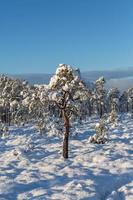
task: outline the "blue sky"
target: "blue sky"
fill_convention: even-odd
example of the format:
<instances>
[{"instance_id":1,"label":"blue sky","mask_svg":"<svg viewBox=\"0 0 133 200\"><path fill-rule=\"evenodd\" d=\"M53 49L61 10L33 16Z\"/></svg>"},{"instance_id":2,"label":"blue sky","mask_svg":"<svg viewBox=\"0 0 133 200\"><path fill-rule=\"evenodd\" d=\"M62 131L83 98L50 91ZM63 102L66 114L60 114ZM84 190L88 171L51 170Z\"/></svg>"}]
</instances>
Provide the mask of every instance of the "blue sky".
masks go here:
<instances>
[{"instance_id":1,"label":"blue sky","mask_svg":"<svg viewBox=\"0 0 133 200\"><path fill-rule=\"evenodd\" d=\"M118 69L122 69L133 66L133 0L1 0L0 3L0 73L53 73L59 63L66 63L79 68L83 71L93 70Z\"/></svg>"}]
</instances>

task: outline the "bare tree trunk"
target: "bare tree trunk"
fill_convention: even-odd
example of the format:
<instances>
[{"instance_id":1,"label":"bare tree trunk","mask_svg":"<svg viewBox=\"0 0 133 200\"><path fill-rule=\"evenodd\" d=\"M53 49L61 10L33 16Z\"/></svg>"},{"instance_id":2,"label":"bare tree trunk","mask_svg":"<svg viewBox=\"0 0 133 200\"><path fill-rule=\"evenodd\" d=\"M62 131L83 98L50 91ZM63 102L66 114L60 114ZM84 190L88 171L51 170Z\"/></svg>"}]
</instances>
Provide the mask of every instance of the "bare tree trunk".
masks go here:
<instances>
[{"instance_id":1,"label":"bare tree trunk","mask_svg":"<svg viewBox=\"0 0 133 200\"><path fill-rule=\"evenodd\" d=\"M63 156L66 160L68 157L68 149L69 135L69 118L66 113L64 109L62 112L64 120L64 133L63 148Z\"/></svg>"}]
</instances>

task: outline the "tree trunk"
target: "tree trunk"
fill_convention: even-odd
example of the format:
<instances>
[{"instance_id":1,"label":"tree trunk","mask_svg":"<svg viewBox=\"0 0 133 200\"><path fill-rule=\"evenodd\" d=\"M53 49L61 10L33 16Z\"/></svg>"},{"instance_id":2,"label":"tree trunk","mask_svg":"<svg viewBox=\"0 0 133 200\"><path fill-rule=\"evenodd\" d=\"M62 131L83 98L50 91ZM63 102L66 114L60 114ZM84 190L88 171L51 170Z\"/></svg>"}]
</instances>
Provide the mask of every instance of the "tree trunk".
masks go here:
<instances>
[{"instance_id":1,"label":"tree trunk","mask_svg":"<svg viewBox=\"0 0 133 200\"><path fill-rule=\"evenodd\" d=\"M66 160L68 157L68 148L69 134L69 118L66 113L64 109L62 112L64 120L64 133L63 148L63 156Z\"/></svg>"},{"instance_id":2,"label":"tree trunk","mask_svg":"<svg viewBox=\"0 0 133 200\"><path fill-rule=\"evenodd\" d=\"M89 117L91 117L92 113L92 106L90 100L89 102Z\"/></svg>"},{"instance_id":3,"label":"tree trunk","mask_svg":"<svg viewBox=\"0 0 133 200\"><path fill-rule=\"evenodd\" d=\"M126 108L127 114L129 111L129 106L127 101Z\"/></svg>"},{"instance_id":4,"label":"tree trunk","mask_svg":"<svg viewBox=\"0 0 133 200\"><path fill-rule=\"evenodd\" d=\"M100 104L99 113L101 119L103 115L103 106L101 104L100 102Z\"/></svg>"}]
</instances>

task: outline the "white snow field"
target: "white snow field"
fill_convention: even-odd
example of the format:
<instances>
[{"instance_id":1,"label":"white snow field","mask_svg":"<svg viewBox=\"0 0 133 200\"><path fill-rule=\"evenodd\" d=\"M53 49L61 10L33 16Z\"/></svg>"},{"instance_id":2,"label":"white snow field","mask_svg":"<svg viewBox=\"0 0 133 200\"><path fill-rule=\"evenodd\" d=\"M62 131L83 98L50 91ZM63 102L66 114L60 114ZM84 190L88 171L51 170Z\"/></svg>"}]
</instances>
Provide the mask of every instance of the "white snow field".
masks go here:
<instances>
[{"instance_id":1,"label":"white snow field","mask_svg":"<svg viewBox=\"0 0 133 200\"><path fill-rule=\"evenodd\" d=\"M78 125L78 126L75 130L78 134L70 138L69 149L69 159L65 161L62 157L62 138L57 136L44 134L43 136L39 135L35 128L29 125L19 128L15 127L11 127L10 134L11 135L0 138L0 200L48 200L126 200L133 200L133 120L130 116L126 115L118 123L115 127L110 125L109 134L109 141L105 144L93 144L89 142L89 137L95 133L94 126L97 120L94 118Z\"/></svg>"}]
</instances>

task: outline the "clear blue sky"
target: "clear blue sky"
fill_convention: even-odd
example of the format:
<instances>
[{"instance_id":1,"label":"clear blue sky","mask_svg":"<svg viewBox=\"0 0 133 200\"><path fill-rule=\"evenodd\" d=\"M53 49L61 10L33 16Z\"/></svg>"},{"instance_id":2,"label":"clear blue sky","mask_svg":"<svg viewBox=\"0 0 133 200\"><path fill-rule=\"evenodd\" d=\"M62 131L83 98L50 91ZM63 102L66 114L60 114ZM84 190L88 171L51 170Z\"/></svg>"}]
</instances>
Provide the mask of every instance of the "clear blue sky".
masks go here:
<instances>
[{"instance_id":1,"label":"clear blue sky","mask_svg":"<svg viewBox=\"0 0 133 200\"><path fill-rule=\"evenodd\" d=\"M124 68L133 66L133 0L0 0L0 73L41 73L43 72L50 73L55 71L56 67L59 63L66 63L81 68L82 71L107 69Z\"/></svg>"}]
</instances>

